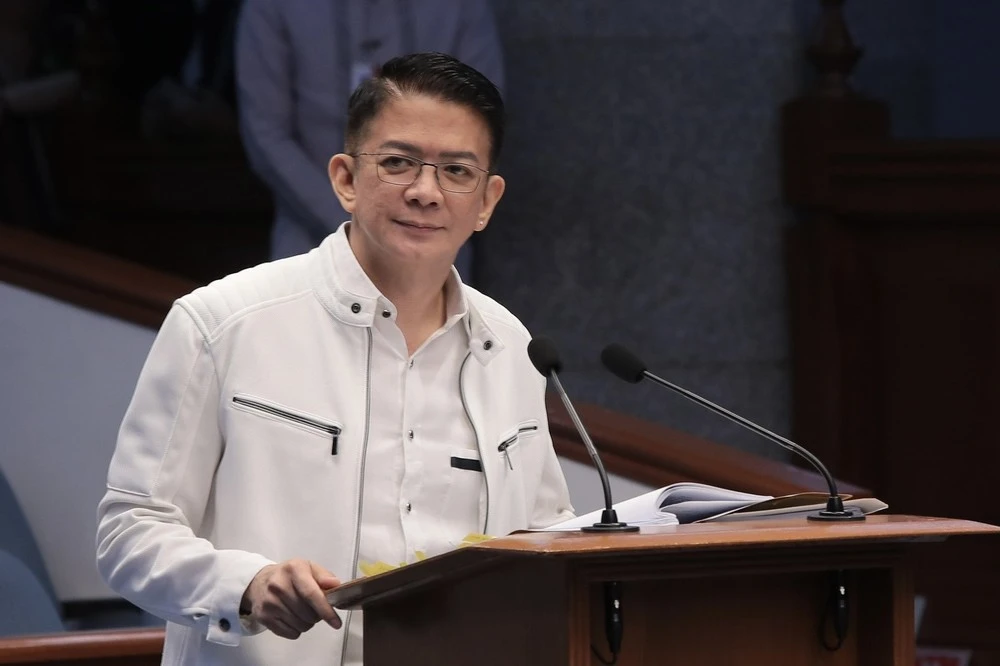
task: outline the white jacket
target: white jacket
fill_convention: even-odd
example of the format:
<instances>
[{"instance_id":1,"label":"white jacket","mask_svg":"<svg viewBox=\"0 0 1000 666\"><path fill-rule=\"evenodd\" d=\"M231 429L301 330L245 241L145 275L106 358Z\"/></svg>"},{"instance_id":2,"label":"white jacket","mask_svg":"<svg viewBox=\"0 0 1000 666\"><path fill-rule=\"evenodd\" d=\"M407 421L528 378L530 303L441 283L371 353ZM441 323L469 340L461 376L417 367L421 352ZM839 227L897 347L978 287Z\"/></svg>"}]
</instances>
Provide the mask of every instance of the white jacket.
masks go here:
<instances>
[{"instance_id":1,"label":"white jacket","mask_svg":"<svg viewBox=\"0 0 1000 666\"><path fill-rule=\"evenodd\" d=\"M107 492L99 506L98 566L107 583L125 598L168 621L163 664L339 664L344 634L321 623L292 642L240 620L237 610L246 587L262 566L296 557L314 560L345 581L352 578L357 566L359 519L371 392L380 388L369 385L372 321L382 312L376 301L348 293L338 282L332 258L348 244L343 226L310 253L245 270L203 287L176 302L155 340L123 422L108 476ZM468 302L469 355L461 373L461 390L476 436L486 482L480 509L483 533L502 535L521 528L544 526L572 516L567 488L548 433L543 379L532 367L525 351L530 336L517 319L493 300L464 285ZM538 423L537 434L502 450L525 423Z\"/></svg>"}]
</instances>

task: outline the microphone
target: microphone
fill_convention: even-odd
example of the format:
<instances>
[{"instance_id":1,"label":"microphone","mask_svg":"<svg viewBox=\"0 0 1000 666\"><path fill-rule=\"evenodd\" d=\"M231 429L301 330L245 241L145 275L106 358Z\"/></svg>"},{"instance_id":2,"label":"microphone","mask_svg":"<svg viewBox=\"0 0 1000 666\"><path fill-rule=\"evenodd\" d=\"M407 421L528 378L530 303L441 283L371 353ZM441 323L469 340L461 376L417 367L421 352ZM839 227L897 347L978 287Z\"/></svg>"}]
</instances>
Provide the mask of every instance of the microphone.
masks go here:
<instances>
[{"instance_id":1,"label":"microphone","mask_svg":"<svg viewBox=\"0 0 1000 666\"><path fill-rule=\"evenodd\" d=\"M828 521L851 520L865 520L864 514L857 508L845 508L843 501L838 492L835 481L827 469L818 458L801 446L707 400L691 392L649 372L643 361L620 344L610 344L601 351L601 361L607 369L626 382L637 383L646 378L679 394L717 413L803 457L824 477L828 486L829 495L825 509L807 514L807 519Z\"/></svg>"},{"instance_id":2,"label":"microphone","mask_svg":"<svg viewBox=\"0 0 1000 666\"><path fill-rule=\"evenodd\" d=\"M562 364L554 342L542 336L531 339L527 348L529 359L537 371L545 377L551 380L586 448L597 469L602 482L605 505L600 522L580 529L585 532L631 532L638 531L639 527L620 522L613 507L609 479L595 446L591 440L558 377L558 373L562 371Z\"/></svg>"}]
</instances>

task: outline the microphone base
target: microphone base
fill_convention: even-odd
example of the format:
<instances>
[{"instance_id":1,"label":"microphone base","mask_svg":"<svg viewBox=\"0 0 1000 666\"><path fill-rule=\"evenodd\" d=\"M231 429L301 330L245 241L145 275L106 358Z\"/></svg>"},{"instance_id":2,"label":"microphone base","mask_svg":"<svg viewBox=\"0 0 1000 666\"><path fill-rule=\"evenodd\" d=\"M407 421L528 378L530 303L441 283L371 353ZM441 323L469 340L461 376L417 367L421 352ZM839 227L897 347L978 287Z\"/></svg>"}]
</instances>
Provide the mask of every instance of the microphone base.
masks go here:
<instances>
[{"instance_id":1,"label":"microphone base","mask_svg":"<svg viewBox=\"0 0 1000 666\"><path fill-rule=\"evenodd\" d=\"M615 522L613 523L596 523L590 526L585 526L580 528L581 532L592 533L618 533L635 532L639 531L639 525L630 525L626 523Z\"/></svg>"},{"instance_id":2,"label":"microphone base","mask_svg":"<svg viewBox=\"0 0 1000 666\"><path fill-rule=\"evenodd\" d=\"M807 520L831 522L844 521L861 521L866 520L866 516L858 509L853 507L837 511L822 510L807 514Z\"/></svg>"}]
</instances>

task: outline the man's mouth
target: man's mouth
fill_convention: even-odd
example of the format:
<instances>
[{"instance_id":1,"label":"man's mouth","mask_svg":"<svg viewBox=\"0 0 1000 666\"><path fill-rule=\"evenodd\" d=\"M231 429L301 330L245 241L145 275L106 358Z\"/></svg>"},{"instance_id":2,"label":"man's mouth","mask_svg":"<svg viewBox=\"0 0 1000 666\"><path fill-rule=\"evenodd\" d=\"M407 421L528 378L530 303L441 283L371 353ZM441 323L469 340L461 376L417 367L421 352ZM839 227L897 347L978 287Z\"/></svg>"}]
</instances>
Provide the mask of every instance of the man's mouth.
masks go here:
<instances>
[{"instance_id":1,"label":"man's mouth","mask_svg":"<svg viewBox=\"0 0 1000 666\"><path fill-rule=\"evenodd\" d=\"M393 219L393 222L406 227L420 231L426 231L428 232L437 230L441 228L440 226L408 220Z\"/></svg>"}]
</instances>

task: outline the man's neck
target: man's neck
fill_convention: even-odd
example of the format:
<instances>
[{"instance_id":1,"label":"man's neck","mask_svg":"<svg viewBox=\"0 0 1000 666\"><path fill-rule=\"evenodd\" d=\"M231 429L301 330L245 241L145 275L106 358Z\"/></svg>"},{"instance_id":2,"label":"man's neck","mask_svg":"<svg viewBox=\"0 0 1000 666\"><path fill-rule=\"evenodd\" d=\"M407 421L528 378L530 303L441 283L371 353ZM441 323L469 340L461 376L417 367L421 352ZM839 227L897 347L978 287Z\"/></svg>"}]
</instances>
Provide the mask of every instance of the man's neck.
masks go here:
<instances>
[{"instance_id":1,"label":"man's neck","mask_svg":"<svg viewBox=\"0 0 1000 666\"><path fill-rule=\"evenodd\" d=\"M407 343L408 351L411 355L438 329L444 324L447 316L446 284L450 275L450 266L435 270L422 267L409 271L401 270L397 267L392 270L379 270L378 266L366 268L373 283L385 297L395 305L397 310L397 325L403 333Z\"/></svg>"}]
</instances>

